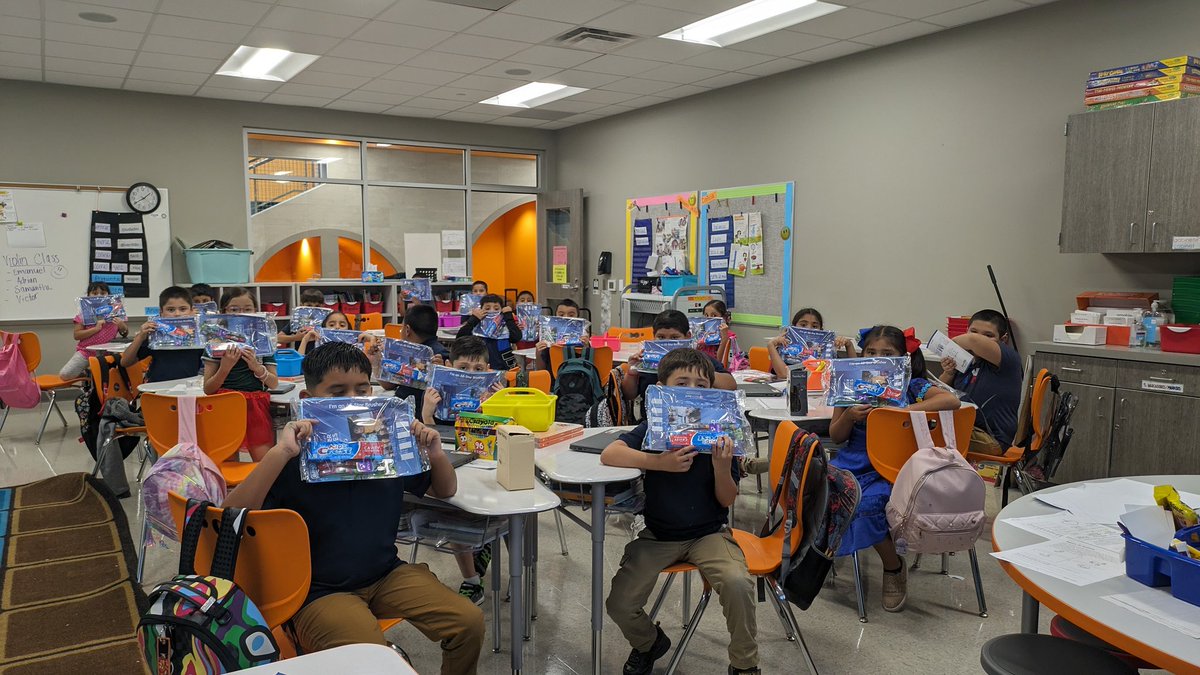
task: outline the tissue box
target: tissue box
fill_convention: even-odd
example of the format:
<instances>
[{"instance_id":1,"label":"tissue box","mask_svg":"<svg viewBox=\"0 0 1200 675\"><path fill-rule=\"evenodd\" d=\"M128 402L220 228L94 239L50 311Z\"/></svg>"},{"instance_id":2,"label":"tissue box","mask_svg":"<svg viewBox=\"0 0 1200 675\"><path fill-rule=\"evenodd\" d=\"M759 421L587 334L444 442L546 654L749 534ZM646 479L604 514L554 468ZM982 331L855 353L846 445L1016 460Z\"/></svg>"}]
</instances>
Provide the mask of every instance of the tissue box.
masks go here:
<instances>
[{"instance_id":1,"label":"tissue box","mask_svg":"<svg viewBox=\"0 0 1200 675\"><path fill-rule=\"evenodd\" d=\"M361 275L361 281L365 283L382 283L384 279L382 271L363 271Z\"/></svg>"},{"instance_id":2,"label":"tissue box","mask_svg":"<svg viewBox=\"0 0 1200 675\"><path fill-rule=\"evenodd\" d=\"M1069 322L1077 324L1102 324L1105 315L1099 311L1077 310L1071 313Z\"/></svg>"},{"instance_id":3,"label":"tissue box","mask_svg":"<svg viewBox=\"0 0 1200 675\"><path fill-rule=\"evenodd\" d=\"M496 477L499 484L508 491L533 489L534 485L534 434L523 426L505 424L497 427L497 456Z\"/></svg>"},{"instance_id":4,"label":"tissue box","mask_svg":"<svg viewBox=\"0 0 1200 675\"><path fill-rule=\"evenodd\" d=\"M1077 322L1073 321L1072 323L1099 323L1108 326L1134 326L1139 320L1133 316L1122 314L1106 314L1101 321Z\"/></svg>"},{"instance_id":5,"label":"tissue box","mask_svg":"<svg viewBox=\"0 0 1200 675\"><path fill-rule=\"evenodd\" d=\"M1107 331L1105 326L1060 324L1054 327L1053 342L1060 343L1088 345L1102 345L1106 343Z\"/></svg>"}]
</instances>

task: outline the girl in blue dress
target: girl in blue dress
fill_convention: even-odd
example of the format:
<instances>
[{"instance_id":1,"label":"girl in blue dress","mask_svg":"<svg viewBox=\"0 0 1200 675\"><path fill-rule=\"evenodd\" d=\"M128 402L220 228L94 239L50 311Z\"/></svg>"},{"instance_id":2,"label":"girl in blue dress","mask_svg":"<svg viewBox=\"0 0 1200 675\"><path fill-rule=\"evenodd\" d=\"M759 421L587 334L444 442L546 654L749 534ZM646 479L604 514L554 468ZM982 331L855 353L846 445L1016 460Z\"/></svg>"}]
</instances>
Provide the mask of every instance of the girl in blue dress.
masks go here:
<instances>
[{"instance_id":1,"label":"girl in blue dress","mask_svg":"<svg viewBox=\"0 0 1200 675\"><path fill-rule=\"evenodd\" d=\"M830 436L834 443L846 443L831 463L854 474L861 487L861 500L854 518L841 543L838 555L849 555L863 548L874 547L883 565L883 608L893 613L902 610L906 599L906 568L891 539L886 514L886 507L893 486L877 473L868 458L866 420L872 408L869 404L835 409L830 425ZM931 411L958 409L960 402L956 396L933 385L917 340L894 326L875 326L866 333L860 342L863 357L910 356L912 375L906 394L906 410Z\"/></svg>"}]
</instances>

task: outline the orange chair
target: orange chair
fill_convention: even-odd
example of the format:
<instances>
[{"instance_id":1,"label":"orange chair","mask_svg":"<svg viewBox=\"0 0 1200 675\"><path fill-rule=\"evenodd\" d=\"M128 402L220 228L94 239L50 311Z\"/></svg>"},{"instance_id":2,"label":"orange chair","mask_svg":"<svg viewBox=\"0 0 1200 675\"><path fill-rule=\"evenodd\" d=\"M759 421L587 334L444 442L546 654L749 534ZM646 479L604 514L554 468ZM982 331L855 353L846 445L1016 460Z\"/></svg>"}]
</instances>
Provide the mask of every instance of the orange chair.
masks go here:
<instances>
[{"instance_id":1,"label":"orange chair","mask_svg":"<svg viewBox=\"0 0 1200 675\"><path fill-rule=\"evenodd\" d=\"M609 346L599 348L593 348L593 362L598 371L602 386L607 386L613 369L613 351ZM549 349L550 355L551 372L556 378L558 370L564 361L564 348L552 345ZM581 352L576 351L576 356Z\"/></svg>"},{"instance_id":2,"label":"orange chair","mask_svg":"<svg viewBox=\"0 0 1200 675\"><path fill-rule=\"evenodd\" d=\"M619 338L623 342L640 342L653 339L653 327L633 328L628 328L612 327L607 331L606 336Z\"/></svg>"},{"instance_id":3,"label":"orange chair","mask_svg":"<svg viewBox=\"0 0 1200 675\"><path fill-rule=\"evenodd\" d=\"M34 443L39 445L52 411L58 414L64 428L68 426L67 421L57 403L57 392L62 389L73 388L78 389L80 384L89 378L83 377L64 379L56 374L34 375L36 370L42 359L42 353L39 339L36 333L30 332L19 333L19 349L30 373L41 392L47 394L49 404Z\"/></svg>"},{"instance_id":4,"label":"orange chair","mask_svg":"<svg viewBox=\"0 0 1200 675\"><path fill-rule=\"evenodd\" d=\"M359 314L354 317L355 330L363 331L366 330L384 330L383 317L382 313L371 313L369 314Z\"/></svg>"},{"instance_id":5,"label":"orange chair","mask_svg":"<svg viewBox=\"0 0 1200 675\"><path fill-rule=\"evenodd\" d=\"M773 372L769 352L766 347L758 346L754 346L749 349L748 356L751 369L763 372L769 373Z\"/></svg>"},{"instance_id":6,"label":"orange chair","mask_svg":"<svg viewBox=\"0 0 1200 675\"><path fill-rule=\"evenodd\" d=\"M528 387L536 388L544 393L549 394L551 389L551 379L549 371L541 370L535 370L533 371L527 371L528 379ZM506 381L508 387L516 387L516 378L520 368L513 368L506 372Z\"/></svg>"},{"instance_id":7,"label":"orange chair","mask_svg":"<svg viewBox=\"0 0 1200 675\"><path fill-rule=\"evenodd\" d=\"M111 362L119 361L119 356L108 354L102 356L89 358L89 368L94 389L102 410L106 401L111 397L121 398L132 402L137 396L137 388L144 380L150 361L149 357L140 361L125 369L129 381L127 387L124 378L110 373L106 387L104 383L101 368L102 359ZM146 434L146 427L142 426L119 428L114 429L113 442L122 437L137 436ZM140 483L146 462L149 458L148 452L143 451L137 479ZM101 453L106 451L107 448L97 448L97 460L93 475L99 470L100 464L99 458Z\"/></svg>"},{"instance_id":8,"label":"orange chair","mask_svg":"<svg viewBox=\"0 0 1200 675\"><path fill-rule=\"evenodd\" d=\"M969 461L976 463L996 464L1001 466L998 484L1002 491L1002 507L1007 506L1010 473L1016 473L1018 486L1025 493L1031 490L1017 465L1027 456L1035 456L1041 449L1045 442L1050 426L1050 418L1054 410L1053 377L1047 369L1041 369L1036 375L1032 388L1024 393L1025 400L1021 407L1024 413L1023 418L1018 420L1018 440L1001 456L975 452L968 452L966 456Z\"/></svg>"},{"instance_id":9,"label":"orange chair","mask_svg":"<svg viewBox=\"0 0 1200 675\"><path fill-rule=\"evenodd\" d=\"M238 554L234 580L258 607L280 646L282 659L296 657L296 649L287 632L281 628L302 606L311 582L311 566L308 531L305 523L296 511L279 509L275 510L254 510L249 512ZM196 573L203 575L209 572L222 514L221 508L211 507L207 512L195 559ZM180 537L184 529L186 516L186 499L173 491L169 496L171 511ZM379 620L381 630L386 631L403 620L398 619Z\"/></svg>"},{"instance_id":10,"label":"orange chair","mask_svg":"<svg viewBox=\"0 0 1200 675\"><path fill-rule=\"evenodd\" d=\"M796 642L809 672L815 675L817 670L801 633L798 622L776 578L780 566L785 538L783 527L778 527L764 538L742 530L732 529L731 533L745 556L749 573L765 581L770 590L770 597L784 626L788 641ZM773 485L779 485L792 439L800 430L792 421L783 421L779 425L773 446L769 474ZM685 632L673 654L665 673L674 673L711 598L712 587L704 580L702 594L696 607L685 627ZM698 570L693 564L680 562L664 569L663 573L669 575L653 605L649 617L654 619L676 574L684 573L686 582L688 573ZM794 521L798 526L791 532L790 555L795 555L804 539L802 506L804 499L798 499L795 508ZM799 494L805 494L809 469L806 464Z\"/></svg>"},{"instance_id":11,"label":"orange chair","mask_svg":"<svg viewBox=\"0 0 1200 675\"><path fill-rule=\"evenodd\" d=\"M384 333L385 337L393 339L402 339L402 334L403 324L394 324L390 323L383 326Z\"/></svg>"},{"instance_id":12,"label":"orange chair","mask_svg":"<svg viewBox=\"0 0 1200 675\"><path fill-rule=\"evenodd\" d=\"M246 400L237 392L228 392L210 396L196 397L196 422L197 446L218 465L227 484L232 487L241 483L258 464L254 462L240 462L235 459L245 434L246 422ZM160 456L178 442L178 409L176 397L146 393L140 398L149 442Z\"/></svg>"}]
</instances>

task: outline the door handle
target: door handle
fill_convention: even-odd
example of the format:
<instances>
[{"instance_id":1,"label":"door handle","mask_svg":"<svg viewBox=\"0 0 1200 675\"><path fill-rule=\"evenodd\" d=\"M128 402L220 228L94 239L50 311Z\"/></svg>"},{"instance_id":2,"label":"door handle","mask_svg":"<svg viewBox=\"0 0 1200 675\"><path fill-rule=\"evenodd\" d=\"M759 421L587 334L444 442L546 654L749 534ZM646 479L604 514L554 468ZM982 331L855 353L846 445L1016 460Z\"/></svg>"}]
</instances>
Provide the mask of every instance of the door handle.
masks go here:
<instances>
[{"instance_id":1,"label":"door handle","mask_svg":"<svg viewBox=\"0 0 1200 675\"><path fill-rule=\"evenodd\" d=\"M1129 245L1134 245L1134 234L1136 222L1131 222L1129 225Z\"/></svg>"},{"instance_id":2,"label":"door handle","mask_svg":"<svg viewBox=\"0 0 1200 675\"><path fill-rule=\"evenodd\" d=\"M1065 372L1081 373L1084 371L1080 368L1077 368L1064 366L1060 369Z\"/></svg>"},{"instance_id":3,"label":"door handle","mask_svg":"<svg viewBox=\"0 0 1200 675\"><path fill-rule=\"evenodd\" d=\"M1150 246L1152 247L1156 246L1156 239L1157 221L1153 221L1151 224L1150 241Z\"/></svg>"}]
</instances>

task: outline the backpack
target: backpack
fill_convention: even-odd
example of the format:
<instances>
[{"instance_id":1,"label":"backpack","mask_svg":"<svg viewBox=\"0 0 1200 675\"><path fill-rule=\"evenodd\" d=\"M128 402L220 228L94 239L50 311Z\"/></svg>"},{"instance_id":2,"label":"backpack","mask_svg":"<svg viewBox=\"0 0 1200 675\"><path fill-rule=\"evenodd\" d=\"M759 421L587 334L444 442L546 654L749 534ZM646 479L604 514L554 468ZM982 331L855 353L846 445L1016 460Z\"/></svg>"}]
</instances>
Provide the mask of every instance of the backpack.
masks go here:
<instances>
[{"instance_id":1,"label":"backpack","mask_svg":"<svg viewBox=\"0 0 1200 675\"><path fill-rule=\"evenodd\" d=\"M178 442L155 462L144 479L141 494L147 527L145 533L147 538L158 536L175 540L176 532L170 509L168 494L174 492L190 500L204 500L216 503L223 502L227 492L226 482L217 465L195 444L195 397L179 397L177 401L179 424Z\"/></svg>"},{"instance_id":2,"label":"backpack","mask_svg":"<svg viewBox=\"0 0 1200 675\"><path fill-rule=\"evenodd\" d=\"M212 502L188 500L178 576L155 587L149 595L150 607L138 624L138 640L147 664L158 675L203 675L232 672L278 661L279 648L261 612L233 580L238 550L248 509L224 508L209 575L197 575L194 568L195 556L208 507Z\"/></svg>"},{"instance_id":3,"label":"backpack","mask_svg":"<svg viewBox=\"0 0 1200 675\"><path fill-rule=\"evenodd\" d=\"M940 411L939 418L947 448L935 447L924 412L910 412L912 427L919 448L899 470L886 510L887 518L898 553L912 552L935 554L971 549L985 528L985 485L978 474L956 449L953 415L950 411Z\"/></svg>"},{"instance_id":4,"label":"backpack","mask_svg":"<svg viewBox=\"0 0 1200 675\"><path fill-rule=\"evenodd\" d=\"M103 406L91 378L83 382L83 394L75 400L75 408L80 420L80 429L82 440L86 445L93 459L97 459L97 444L100 419L103 411ZM119 363L119 356L109 354L98 356L102 391L108 391L113 371L120 377L127 391L135 391L131 384L128 373ZM127 458L136 448L139 440L136 436L127 436L116 439L123 458Z\"/></svg>"},{"instance_id":5,"label":"backpack","mask_svg":"<svg viewBox=\"0 0 1200 675\"><path fill-rule=\"evenodd\" d=\"M41 392L31 373L19 347L21 338L17 333L3 333L3 341L0 345L0 399L9 407L24 409L35 408L41 401Z\"/></svg>"},{"instance_id":6,"label":"backpack","mask_svg":"<svg viewBox=\"0 0 1200 675\"><path fill-rule=\"evenodd\" d=\"M608 416L606 425L604 416L607 403L600 379L598 370L593 361L593 350L589 347L584 348L579 356L574 356L574 347L561 347L564 351L564 359L558 370L551 392L558 396L555 421L594 426L611 426L611 412ZM596 404L605 404L598 408Z\"/></svg>"}]
</instances>

